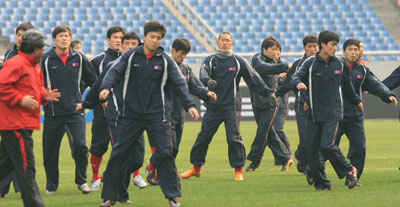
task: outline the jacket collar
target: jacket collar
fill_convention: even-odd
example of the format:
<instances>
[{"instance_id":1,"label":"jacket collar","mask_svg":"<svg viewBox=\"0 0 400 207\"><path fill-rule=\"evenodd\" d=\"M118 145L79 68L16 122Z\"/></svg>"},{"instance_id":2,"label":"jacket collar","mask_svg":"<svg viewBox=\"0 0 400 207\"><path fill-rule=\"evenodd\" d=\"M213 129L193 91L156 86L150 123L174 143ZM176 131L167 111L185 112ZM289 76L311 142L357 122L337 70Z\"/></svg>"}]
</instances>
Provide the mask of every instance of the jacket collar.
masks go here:
<instances>
[{"instance_id":1,"label":"jacket collar","mask_svg":"<svg viewBox=\"0 0 400 207\"><path fill-rule=\"evenodd\" d=\"M22 51L19 51L19 55L23 56L26 60L27 59L34 67L36 64L36 57L33 55L21 52Z\"/></svg>"},{"instance_id":2,"label":"jacket collar","mask_svg":"<svg viewBox=\"0 0 400 207\"><path fill-rule=\"evenodd\" d=\"M144 44L142 43L136 48L135 48L137 53L139 53L145 55L144 48ZM164 54L164 49L160 46L157 50L155 54L154 55L154 56L158 56L162 55L163 52Z\"/></svg>"},{"instance_id":3,"label":"jacket collar","mask_svg":"<svg viewBox=\"0 0 400 207\"><path fill-rule=\"evenodd\" d=\"M54 46L50 49L49 54L49 56L54 57L58 57L57 53L55 51L56 47ZM80 53L76 51L71 48L70 47L70 52L68 58L69 58L71 57L79 54Z\"/></svg>"},{"instance_id":4,"label":"jacket collar","mask_svg":"<svg viewBox=\"0 0 400 207\"><path fill-rule=\"evenodd\" d=\"M119 57L121 54L121 52L116 52L118 51L113 50L110 48L108 48L105 52L113 56L114 57Z\"/></svg>"},{"instance_id":5,"label":"jacket collar","mask_svg":"<svg viewBox=\"0 0 400 207\"><path fill-rule=\"evenodd\" d=\"M275 60L263 54L265 53L262 52L260 53L263 58L264 61L270 63L275 63Z\"/></svg>"}]
</instances>

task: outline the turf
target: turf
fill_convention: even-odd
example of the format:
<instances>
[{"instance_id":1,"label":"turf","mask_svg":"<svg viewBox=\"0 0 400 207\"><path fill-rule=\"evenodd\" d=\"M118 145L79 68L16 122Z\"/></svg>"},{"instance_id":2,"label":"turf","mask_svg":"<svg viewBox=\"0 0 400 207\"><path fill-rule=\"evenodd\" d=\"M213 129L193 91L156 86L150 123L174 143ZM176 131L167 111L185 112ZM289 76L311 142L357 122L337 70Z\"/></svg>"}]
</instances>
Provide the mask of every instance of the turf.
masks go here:
<instances>
[{"instance_id":1,"label":"turf","mask_svg":"<svg viewBox=\"0 0 400 207\"><path fill-rule=\"evenodd\" d=\"M344 180L338 179L329 163L327 163L327 174L333 185L333 191L316 192L313 187L307 184L304 176L293 167L287 172L281 172L279 166L274 166L271 151L267 149L260 167L254 172L244 172L244 182L234 182L234 171L229 165L227 154L227 145L225 135L225 129L222 125L210 145L205 165L203 169L203 175L199 178L192 178L188 180L181 180L183 195L181 199L182 206L197 207L214 206L306 206L397 206L400 202L399 189L400 185L399 156L400 147L399 122L395 120L369 120L365 122L367 139L367 161L361 182L364 186L349 190L344 185ZM45 195L45 176L42 159L41 131L34 132L37 179L38 184L47 206L54 207L98 206L101 200L99 191L84 195L79 192L74 182L74 162L66 139L63 140L60 155L60 187L55 195ZM153 186L140 190L135 186L131 185L129 189L130 196L135 206L169 206L159 187ZM177 160L177 165L180 173L191 168L189 160L190 150L200 128L200 123L196 122L186 123L179 154ZM256 126L255 122L247 121L241 123L241 130L246 147L248 151L255 135ZM292 152L296 149L298 142L297 128L294 121L288 121L285 126L285 131L289 138ZM0 199L0 206L14 207L23 205L19 194L15 194L12 189L5 199ZM343 137L341 146L343 151L347 154L348 144L347 139ZM150 148L146 145L146 161L143 165L147 165L150 154ZM105 168L109 155L109 151L104 157L102 169ZM87 127L88 143L90 143L90 123ZM91 178L91 170L89 166L88 171L88 177ZM140 171L144 177L144 167Z\"/></svg>"}]
</instances>

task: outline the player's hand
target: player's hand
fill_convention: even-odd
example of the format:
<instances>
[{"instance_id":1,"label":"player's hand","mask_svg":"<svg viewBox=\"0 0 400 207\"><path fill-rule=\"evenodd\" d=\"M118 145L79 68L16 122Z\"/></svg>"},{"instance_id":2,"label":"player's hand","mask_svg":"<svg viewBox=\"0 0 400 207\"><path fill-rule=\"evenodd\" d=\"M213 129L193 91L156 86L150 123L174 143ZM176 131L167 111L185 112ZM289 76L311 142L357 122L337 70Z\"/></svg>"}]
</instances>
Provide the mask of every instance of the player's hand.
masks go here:
<instances>
[{"instance_id":1,"label":"player's hand","mask_svg":"<svg viewBox=\"0 0 400 207\"><path fill-rule=\"evenodd\" d=\"M276 100L277 98L275 93L272 93L271 96L272 97Z\"/></svg>"},{"instance_id":2,"label":"player's hand","mask_svg":"<svg viewBox=\"0 0 400 207\"><path fill-rule=\"evenodd\" d=\"M217 100L217 94L211 91L207 93L207 95L210 99Z\"/></svg>"},{"instance_id":3,"label":"player's hand","mask_svg":"<svg viewBox=\"0 0 400 207\"><path fill-rule=\"evenodd\" d=\"M107 100L106 102L102 103L102 106L104 110L107 110L108 104Z\"/></svg>"},{"instance_id":4,"label":"player's hand","mask_svg":"<svg viewBox=\"0 0 400 207\"><path fill-rule=\"evenodd\" d=\"M389 99L391 102L394 102L394 105L397 106L398 106L398 102L396 98L394 96L390 96Z\"/></svg>"},{"instance_id":5,"label":"player's hand","mask_svg":"<svg viewBox=\"0 0 400 207\"><path fill-rule=\"evenodd\" d=\"M310 106L306 103L304 103L304 107L303 105L304 111L308 111L309 107Z\"/></svg>"},{"instance_id":6,"label":"player's hand","mask_svg":"<svg viewBox=\"0 0 400 207\"><path fill-rule=\"evenodd\" d=\"M59 101L59 99L57 98L61 97L61 93L57 90L59 89L50 90L52 89L48 88L47 87L46 92L44 96L44 99L47 101Z\"/></svg>"},{"instance_id":7,"label":"player's hand","mask_svg":"<svg viewBox=\"0 0 400 207\"><path fill-rule=\"evenodd\" d=\"M298 90L307 90L307 86L303 83L300 83L296 86Z\"/></svg>"},{"instance_id":8,"label":"player's hand","mask_svg":"<svg viewBox=\"0 0 400 207\"><path fill-rule=\"evenodd\" d=\"M357 106L358 109L363 110L364 107L362 102L360 102Z\"/></svg>"},{"instance_id":9,"label":"player's hand","mask_svg":"<svg viewBox=\"0 0 400 207\"><path fill-rule=\"evenodd\" d=\"M287 77L287 73L280 73L279 76L280 78L285 79Z\"/></svg>"},{"instance_id":10,"label":"player's hand","mask_svg":"<svg viewBox=\"0 0 400 207\"><path fill-rule=\"evenodd\" d=\"M194 107L192 107L188 109L188 111L189 115L197 121L199 118L199 114L196 108Z\"/></svg>"},{"instance_id":11,"label":"player's hand","mask_svg":"<svg viewBox=\"0 0 400 207\"><path fill-rule=\"evenodd\" d=\"M39 106L38 102L33 98L35 97L31 95L27 95L25 96L24 96L20 104L23 108L24 107L32 109L35 109L39 107Z\"/></svg>"},{"instance_id":12,"label":"player's hand","mask_svg":"<svg viewBox=\"0 0 400 207\"><path fill-rule=\"evenodd\" d=\"M105 89L101 91L99 95L100 100L106 100L110 92L109 90Z\"/></svg>"},{"instance_id":13,"label":"player's hand","mask_svg":"<svg viewBox=\"0 0 400 207\"><path fill-rule=\"evenodd\" d=\"M82 103L78 103L76 106L76 112L77 112L83 109Z\"/></svg>"}]
</instances>

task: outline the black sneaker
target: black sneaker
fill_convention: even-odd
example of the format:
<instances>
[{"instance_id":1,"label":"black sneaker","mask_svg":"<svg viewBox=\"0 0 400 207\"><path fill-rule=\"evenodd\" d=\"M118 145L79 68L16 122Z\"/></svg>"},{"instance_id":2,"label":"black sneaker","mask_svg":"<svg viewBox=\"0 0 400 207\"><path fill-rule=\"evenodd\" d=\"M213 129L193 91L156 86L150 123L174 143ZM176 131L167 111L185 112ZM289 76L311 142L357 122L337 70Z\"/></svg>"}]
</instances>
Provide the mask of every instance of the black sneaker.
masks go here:
<instances>
[{"instance_id":1,"label":"black sneaker","mask_svg":"<svg viewBox=\"0 0 400 207\"><path fill-rule=\"evenodd\" d=\"M147 182L148 180L149 184L154 185L158 185L158 181L157 177L156 172L155 170L151 170L148 165L145 170L145 172L147 176Z\"/></svg>"},{"instance_id":2,"label":"black sneaker","mask_svg":"<svg viewBox=\"0 0 400 207\"><path fill-rule=\"evenodd\" d=\"M324 190L329 191L333 190L332 186L326 186L328 187L319 188L315 188L316 191L326 191Z\"/></svg>"},{"instance_id":3,"label":"black sneaker","mask_svg":"<svg viewBox=\"0 0 400 207\"><path fill-rule=\"evenodd\" d=\"M252 162L246 169L247 172L252 172L256 170L259 166L260 163L256 162Z\"/></svg>"},{"instance_id":4,"label":"black sneaker","mask_svg":"<svg viewBox=\"0 0 400 207\"><path fill-rule=\"evenodd\" d=\"M306 177L307 182L309 185L313 185L314 184L314 180L312 176L309 174L307 174Z\"/></svg>"},{"instance_id":5,"label":"black sneaker","mask_svg":"<svg viewBox=\"0 0 400 207\"><path fill-rule=\"evenodd\" d=\"M357 183L357 170L354 166L351 171L347 174L346 179L348 188L351 189L355 187Z\"/></svg>"},{"instance_id":6,"label":"black sneaker","mask_svg":"<svg viewBox=\"0 0 400 207\"><path fill-rule=\"evenodd\" d=\"M169 201L170 207L180 207L181 206L179 201L177 197L173 198L170 198Z\"/></svg>"},{"instance_id":7,"label":"black sneaker","mask_svg":"<svg viewBox=\"0 0 400 207\"><path fill-rule=\"evenodd\" d=\"M296 166L299 173L303 173L304 175L305 169L305 168L302 163L302 162L298 160L297 163L297 165Z\"/></svg>"}]
</instances>

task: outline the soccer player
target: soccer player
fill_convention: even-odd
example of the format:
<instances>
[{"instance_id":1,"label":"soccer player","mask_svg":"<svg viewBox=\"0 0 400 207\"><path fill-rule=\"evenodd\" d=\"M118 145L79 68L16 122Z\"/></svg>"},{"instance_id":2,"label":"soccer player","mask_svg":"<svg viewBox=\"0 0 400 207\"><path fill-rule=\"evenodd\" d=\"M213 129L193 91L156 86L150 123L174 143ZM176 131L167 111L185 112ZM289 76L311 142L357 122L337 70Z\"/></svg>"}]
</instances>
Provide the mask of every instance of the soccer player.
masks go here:
<instances>
[{"instance_id":1,"label":"soccer player","mask_svg":"<svg viewBox=\"0 0 400 207\"><path fill-rule=\"evenodd\" d=\"M4 67L0 72L0 110L4 116L0 120L0 133L2 139L0 145L0 179L3 180L10 172L14 170L19 184L24 206L35 207L43 207L44 203L37 185L35 178L35 165L34 160L32 132L40 129L40 105L50 101L57 101L61 94L55 90L45 89L43 83L43 76L37 64L40 60L43 54L45 45L51 45L38 30L30 29L25 32L21 39L18 54L8 61L4 63Z\"/></svg>"},{"instance_id":2,"label":"soccer player","mask_svg":"<svg viewBox=\"0 0 400 207\"><path fill-rule=\"evenodd\" d=\"M267 97L274 97L273 90L267 87L257 73L245 59L233 53L232 48L234 43L231 33L224 32L219 35L217 43L218 47L216 53L209 56L204 60L200 70L200 79L205 86L210 90L215 92L219 96L217 100L209 100L204 103L207 108L203 118L201 130L192 148L190 156L190 162L194 165L190 170L181 174L181 178L189 178L192 176L201 176L202 170L209 145L220 124L225 122L226 136L229 147L228 154L231 167L235 169L235 180L239 181L243 180L243 167L245 163L245 159L246 153L239 127L241 111L241 98L239 88L240 79L243 77L250 89L257 93Z\"/></svg>"},{"instance_id":3,"label":"soccer player","mask_svg":"<svg viewBox=\"0 0 400 207\"><path fill-rule=\"evenodd\" d=\"M320 52L316 55L309 58L301 65L299 70L292 78L292 86L297 87L298 90L304 90L308 89L309 104L312 121L309 122L311 133L309 167L310 165L310 175L313 179L316 190L331 190L332 186L325 173L324 164L321 160L320 154L331 162L336 162L340 164L337 167L342 169L346 173L349 190L355 187L357 180L357 169L350 164L344 156L340 149L334 143L337 132L339 121L343 119L343 98L342 94L348 97L349 102L362 109L363 105L360 98L355 92L354 88L351 83L349 71L341 60L335 56L339 40L339 36L335 33L331 31L322 31L319 35L318 40Z\"/></svg>"},{"instance_id":4,"label":"soccer player","mask_svg":"<svg viewBox=\"0 0 400 207\"><path fill-rule=\"evenodd\" d=\"M16 29L16 43L13 48L12 48L5 53L4 57L3 64L8 60L17 55L20 49L24 33L28 30L30 29L34 29L34 27L31 23L27 22L28 23L23 23L19 25ZM14 185L14 189L16 193L20 190L14 171L13 171L6 177L0 181L0 198L5 196L9 191L10 185L12 181ZM0 71L1 69L3 67L0 67Z\"/></svg>"},{"instance_id":5,"label":"soccer player","mask_svg":"<svg viewBox=\"0 0 400 207\"><path fill-rule=\"evenodd\" d=\"M99 103L94 106L93 111L94 116L91 130L92 134L91 146L89 150L90 154L90 161L93 173L90 190L92 191L96 191L100 189L101 181L99 174L99 170L102 162L104 153L107 151L109 143L111 139L109 129L106 120L106 113L105 108L107 103L101 104ZM107 32L107 41L109 48L105 51L97 55L90 60L92 66L98 77L102 73L104 69L108 64L108 63L117 59L121 55L122 38L125 33L125 29L119 26L114 26L109 28Z\"/></svg>"},{"instance_id":6,"label":"soccer player","mask_svg":"<svg viewBox=\"0 0 400 207\"><path fill-rule=\"evenodd\" d=\"M71 41L71 47L72 49L81 53L83 53L82 48L82 43L80 39L73 39L75 40Z\"/></svg>"},{"instance_id":7,"label":"soccer player","mask_svg":"<svg viewBox=\"0 0 400 207\"><path fill-rule=\"evenodd\" d=\"M308 35L303 38L303 49L305 52L303 57L295 61L292 66L288 73L286 78L282 85L279 86L277 90L276 95L280 97L289 92L292 88L296 95L294 108L296 113L296 120L298 128L299 138L300 139L298 147L295 152L295 156L297 160L297 167L298 171L305 174L307 173L306 169L308 164L309 156L309 149L308 151L310 136L308 126L308 121L309 121L307 112L304 109L304 104L306 103L306 99L307 95L305 91L298 91L297 89L293 89L290 84L291 79L294 73L298 72L303 62L308 58L316 54L318 49L318 40L317 36L313 35Z\"/></svg>"},{"instance_id":8,"label":"soccer player","mask_svg":"<svg viewBox=\"0 0 400 207\"><path fill-rule=\"evenodd\" d=\"M192 117L198 119L199 115L189 94L187 86L183 77L177 65L172 58L163 52L160 45L166 33L166 29L164 25L155 21L149 21L144 26L144 44L139 46L134 49L127 52L116 61L106 75L101 85L100 99L105 100L118 82L122 82L123 90L118 90L118 94L114 93L118 111L117 124L114 130L119 136L114 137L115 141L106 170L102 195L104 201L100 206L111 206L117 200L118 188L122 185L123 175L126 168L125 164L130 155L135 149L136 142L146 130L152 143L155 143L156 150L150 160L151 164L158 170L158 182L166 198L169 199L170 206L180 206L178 199L181 195L180 181L178 176L174 158L172 154L172 147L170 129L170 123L166 120L167 112L166 102L170 100L167 93L170 87L180 98L183 105Z\"/></svg>"},{"instance_id":9,"label":"soccer player","mask_svg":"<svg viewBox=\"0 0 400 207\"><path fill-rule=\"evenodd\" d=\"M78 186L78 189L85 194L91 192L87 183L87 179L88 149L86 145L86 123L85 114L82 105L82 100L81 85L83 81L90 86L95 82L96 75L93 71L87 58L82 54L70 48L72 32L68 26L58 26L53 30L52 35L55 47L44 54L41 62L41 66L45 81L46 87L53 89L58 89L63 95L59 102L51 102L45 106L45 114L43 128L43 157L47 180L46 189L46 194L54 194L58 188L59 178L58 162L60 146L62 138L65 132L65 125L70 129L73 139L73 144L74 158L76 166L75 173L75 182Z\"/></svg>"},{"instance_id":10,"label":"soccer player","mask_svg":"<svg viewBox=\"0 0 400 207\"><path fill-rule=\"evenodd\" d=\"M366 155L366 140L364 128L364 115L362 110L358 110L356 106L349 101L347 97L343 98L344 118L339 123L335 141L335 145L339 147L340 141L343 134L345 133L350 142L350 146L348 156L352 165L357 168L357 186L360 186L359 180L363 171ZM350 71L352 83L361 98L364 90L381 98L384 102L389 103L394 102L397 107L397 101L394 94L371 72L369 68L358 62L359 58L360 46L359 41L354 39L347 39L343 45L343 51L344 57L342 60ZM345 172L343 171L337 171L339 177L345 177ZM332 162L334 169L342 169L337 167L338 163Z\"/></svg>"},{"instance_id":11,"label":"soccer player","mask_svg":"<svg viewBox=\"0 0 400 207\"><path fill-rule=\"evenodd\" d=\"M290 151L284 143L283 143L276 130L274 122L280 105L280 103L275 96L266 97L258 94L253 91L251 93L254 115L258 126L256 135L253 142L252 147L246 158L252 162L246 169L247 172L255 171L259 166L263 156L265 148L268 144L275 158L275 163L282 165L282 171L286 171L293 163ZM280 44L278 40L271 36L267 37L261 44L262 52L253 56L252 61L252 65L261 77L265 84L270 88L274 90L278 87L279 74L287 72L288 68L288 64L283 62L277 63L276 60L276 56L279 50Z\"/></svg>"}]
</instances>

